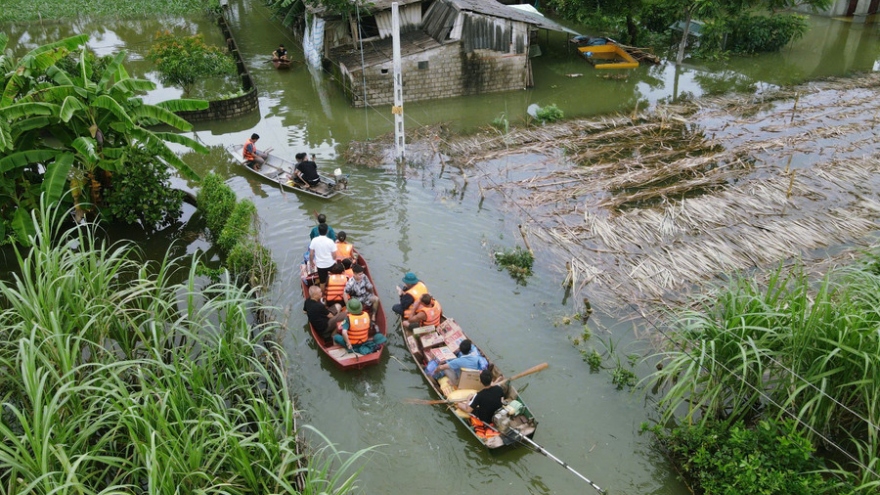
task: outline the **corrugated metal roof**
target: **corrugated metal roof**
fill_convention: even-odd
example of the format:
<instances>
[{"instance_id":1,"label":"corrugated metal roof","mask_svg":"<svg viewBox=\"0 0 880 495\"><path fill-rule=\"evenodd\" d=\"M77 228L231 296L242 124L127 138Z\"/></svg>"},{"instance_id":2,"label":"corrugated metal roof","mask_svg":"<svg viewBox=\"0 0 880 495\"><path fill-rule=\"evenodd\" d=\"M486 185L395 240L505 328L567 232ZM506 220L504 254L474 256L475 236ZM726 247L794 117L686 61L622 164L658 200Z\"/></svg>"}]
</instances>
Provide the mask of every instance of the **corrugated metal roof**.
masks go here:
<instances>
[{"instance_id":1,"label":"corrugated metal roof","mask_svg":"<svg viewBox=\"0 0 880 495\"><path fill-rule=\"evenodd\" d=\"M384 10L390 10L393 2L397 2L399 6L409 5L410 4L423 2L425 0L376 0L374 1L359 1L361 2L351 1L352 4L358 3L362 12L378 12ZM307 2L306 7L307 12L318 15L326 13L326 7L319 3L317 4L308 4Z\"/></svg>"},{"instance_id":2,"label":"corrugated metal roof","mask_svg":"<svg viewBox=\"0 0 880 495\"><path fill-rule=\"evenodd\" d=\"M496 0L445 0L456 6L459 10L466 11L470 11L483 14L522 22L545 29L576 34L578 33L538 14L534 14L510 7L501 3Z\"/></svg>"},{"instance_id":3,"label":"corrugated metal roof","mask_svg":"<svg viewBox=\"0 0 880 495\"><path fill-rule=\"evenodd\" d=\"M364 67L371 67L375 65L390 64L392 60L392 45L393 41L391 37L371 42L365 42L363 54L349 45L332 49L329 58L345 66L351 71L357 71ZM406 33L401 35L401 57L405 57L432 50L442 45L425 33L420 31Z\"/></svg>"}]
</instances>

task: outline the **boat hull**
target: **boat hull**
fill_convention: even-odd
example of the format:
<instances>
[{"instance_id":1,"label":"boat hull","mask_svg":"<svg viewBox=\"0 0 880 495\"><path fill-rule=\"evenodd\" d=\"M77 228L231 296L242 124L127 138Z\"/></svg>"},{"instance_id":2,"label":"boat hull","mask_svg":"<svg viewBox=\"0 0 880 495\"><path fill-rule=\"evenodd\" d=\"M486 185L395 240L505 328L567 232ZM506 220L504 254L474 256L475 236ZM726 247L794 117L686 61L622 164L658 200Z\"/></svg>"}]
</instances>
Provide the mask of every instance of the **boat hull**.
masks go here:
<instances>
[{"instance_id":1,"label":"boat hull","mask_svg":"<svg viewBox=\"0 0 880 495\"><path fill-rule=\"evenodd\" d=\"M522 440L518 440L518 434L532 439L537 426L537 422L526 404L513 385L508 383L505 395L505 400L516 400L523 404L522 411L511 420L511 428L516 429L516 433L511 431L486 438L478 434L467 414L462 412L456 412L457 408L453 405L446 405L449 409L450 414L461 424L485 447L489 449L496 449L504 447L522 445ZM406 345L412 357L429 388L439 397L445 399L449 398L440 385L426 370L427 363L425 353L425 348L421 345L419 336L414 335L413 329L407 329L399 324L399 329ZM456 331L461 332L462 336L466 337L461 329L454 320L443 315L438 329L446 328L447 335L456 335ZM502 375L499 366L495 365L492 377L496 378ZM499 432L494 426L490 426L495 432ZM484 357L489 358L483 353Z\"/></svg>"},{"instance_id":2,"label":"boat hull","mask_svg":"<svg viewBox=\"0 0 880 495\"><path fill-rule=\"evenodd\" d=\"M332 198L344 193L347 188L348 176L341 176L340 180L321 174L318 186L307 188L289 179L296 164L270 153L260 170L255 170L247 165L242 153L243 145L234 145L228 148L229 153L240 167L250 172L250 174L256 175L274 183L279 187L284 190L326 199Z\"/></svg>"},{"instance_id":3,"label":"boat hull","mask_svg":"<svg viewBox=\"0 0 880 495\"><path fill-rule=\"evenodd\" d=\"M385 347L383 344L378 351L365 355L349 352L345 348L334 343L326 346L323 338L315 328L309 322L308 327L313 338L321 351L342 370L351 370L360 369L377 364L380 360ZM317 274L310 269L304 262L300 268L303 296L307 299L309 287L317 283ZM387 337L387 322L380 300L376 311L375 322L379 333ZM373 282L366 260L358 254L356 263L364 268L364 272L368 279ZM378 292L374 283L373 292L378 298Z\"/></svg>"}]
</instances>

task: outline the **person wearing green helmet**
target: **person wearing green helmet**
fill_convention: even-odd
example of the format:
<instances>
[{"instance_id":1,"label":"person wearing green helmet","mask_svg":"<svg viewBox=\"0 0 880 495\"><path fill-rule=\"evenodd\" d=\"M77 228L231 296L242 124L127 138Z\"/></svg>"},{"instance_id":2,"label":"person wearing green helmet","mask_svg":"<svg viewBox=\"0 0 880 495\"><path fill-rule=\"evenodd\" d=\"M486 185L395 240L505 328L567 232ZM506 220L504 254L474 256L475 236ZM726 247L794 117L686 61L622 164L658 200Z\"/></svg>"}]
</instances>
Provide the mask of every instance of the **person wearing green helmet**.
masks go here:
<instances>
[{"instance_id":1,"label":"person wearing green helmet","mask_svg":"<svg viewBox=\"0 0 880 495\"><path fill-rule=\"evenodd\" d=\"M350 352L357 352L360 354L365 354L377 351L386 340L385 336L379 333L370 337L371 323L370 314L363 311L362 303L357 298L351 298L347 303L347 317L341 322L341 334L337 334L333 336L333 340L339 345L344 347ZM366 350L370 352L362 352Z\"/></svg>"}]
</instances>

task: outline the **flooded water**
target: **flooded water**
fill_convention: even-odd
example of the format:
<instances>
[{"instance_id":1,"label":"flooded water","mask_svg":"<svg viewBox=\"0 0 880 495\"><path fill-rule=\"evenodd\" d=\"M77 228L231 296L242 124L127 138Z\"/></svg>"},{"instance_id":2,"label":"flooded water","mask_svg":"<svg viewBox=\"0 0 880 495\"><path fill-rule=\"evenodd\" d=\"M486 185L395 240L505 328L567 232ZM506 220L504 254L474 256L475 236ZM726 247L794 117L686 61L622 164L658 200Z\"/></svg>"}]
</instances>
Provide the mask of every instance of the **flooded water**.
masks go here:
<instances>
[{"instance_id":1,"label":"flooded water","mask_svg":"<svg viewBox=\"0 0 880 495\"><path fill-rule=\"evenodd\" d=\"M534 275L523 288L492 264L492 252L521 244L516 213L502 208L457 176L431 167L349 167L337 158L349 141L369 139L393 130L390 108L351 109L338 86L325 75L314 75L298 63L290 71L276 71L268 59L278 42L294 48L298 42L274 20L260 2L231 1L230 23L260 91L260 112L235 121L200 124L194 135L207 145L222 147L242 143L253 131L262 135L261 144L288 158L298 151L315 152L324 170L339 167L352 174L353 196L330 202L285 193L232 167L223 149L215 148L211 155L184 157L199 174L214 172L226 177L238 196L255 202L263 223L263 236L281 269L270 297L289 329L285 337L292 385L304 423L314 425L346 452L378 445L359 482L365 493L506 493L515 494L590 493L593 489L551 460L525 449L488 454L438 406L408 405L404 398L431 398L399 335L389 327L390 345L384 361L371 369L343 374L332 367L307 338L297 268L317 211L324 212L335 229L344 231L368 260L387 309L393 301L393 290L406 270L418 273L444 308L508 375L546 361L551 368L522 379L518 386L540 422L535 441L613 494L683 495L689 493L638 426L653 415L643 392L616 391L606 370L592 374L572 340L584 331L580 323L565 325L559 322L576 311L574 302L567 299L557 272L539 248ZM536 88L518 92L406 104L407 128L440 122L465 131L484 126L503 113L513 124L525 118L527 106L556 104L570 117L643 109L653 103L745 87L756 91L813 78L877 69L877 27L816 18L807 37L781 53L705 66L667 64L637 68L622 79L608 79L576 56L563 35L541 35L545 55L534 61ZM105 54L124 47L130 51L129 71L135 76L158 80L143 59L153 34L161 28L200 34L221 45L219 30L206 18L182 21L152 20L20 25L9 29L16 52L75 33L90 33L92 47ZM591 301L596 313L588 324L594 336L581 349L614 347L621 356L646 352L635 336L646 323L627 323L626 308L612 307L602 301ZM139 240L159 257L175 234ZM178 97L181 91L169 87L148 95L152 102ZM187 246L189 253L206 245L200 240ZM644 377L649 367L638 364L636 374ZM302 54L291 49L295 59L302 61Z\"/></svg>"}]
</instances>

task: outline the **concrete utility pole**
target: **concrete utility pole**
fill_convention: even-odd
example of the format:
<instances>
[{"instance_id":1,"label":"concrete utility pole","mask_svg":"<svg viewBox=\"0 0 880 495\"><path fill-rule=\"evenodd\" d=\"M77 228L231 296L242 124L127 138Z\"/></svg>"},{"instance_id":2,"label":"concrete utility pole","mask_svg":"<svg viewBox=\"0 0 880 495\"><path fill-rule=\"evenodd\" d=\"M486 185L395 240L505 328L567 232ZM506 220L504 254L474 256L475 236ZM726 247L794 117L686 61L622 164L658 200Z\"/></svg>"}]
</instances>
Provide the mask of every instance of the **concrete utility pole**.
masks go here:
<instances>
[{"instance_id":1,"label":"concrete utility pole","mask_svg":"<svg viewBox=\"0 0 880 495\"><path fill-rule=\"evenodd\" d=\"M402 83L401 53L400 38L400 25L398 9L398 3L393 1L392 6L393 65L393 103L392 112L394 116L395 149L397 162L402 163L405 159L405 146Z\"/></svg>"}]
</instances>

